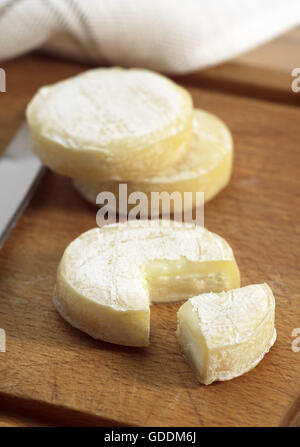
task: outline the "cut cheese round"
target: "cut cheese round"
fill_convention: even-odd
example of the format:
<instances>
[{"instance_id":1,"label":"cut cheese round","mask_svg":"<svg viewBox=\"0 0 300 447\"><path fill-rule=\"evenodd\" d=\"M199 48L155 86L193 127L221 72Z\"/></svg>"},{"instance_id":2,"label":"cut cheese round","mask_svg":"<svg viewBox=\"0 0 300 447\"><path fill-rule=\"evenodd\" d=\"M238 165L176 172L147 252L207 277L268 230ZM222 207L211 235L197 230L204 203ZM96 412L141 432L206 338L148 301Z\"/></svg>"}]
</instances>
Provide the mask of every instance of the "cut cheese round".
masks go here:
<instances>
[{"instance_id":1,"label":"cut cheese round","mask_svg":"<svg viewBox=\"0 0 300 447\"><path fill-rule=\"evenodd\" d=\"M127 202L130 194L140 191L148 195L149 212L150 212L151 192L166 192L170 194L177 192L181 193L182 202L181 208L196 207L196 192L204 192L204 201L206 202L215 196L229 181L232 169L233 147L231 133L223 122L212 114L195 108L193 118L193 133L191 143L186 154L175 166L167 168L158 175L150 177L148 176L139 181L127 183ZM72 184L86 200L95 205L97 195L103 191L113 192L117 200L117 205L119 201L119 182L91 182L74 179ZM185 192L192 192L191 199L188 203L184 204L184 196ZM171 211L175 213L179 211L176 207L176 202L171 201ZM135 205L129 203L128 211Z\"/></svg>"},{"instance_id":2,"label":"cut cheese round","mask_svg":"<svg viewBox=\"0 0 300 447\"><path fill-rule=\"evenodd\" d=\"M165 77L150 71L141 69L101 68L91 70L70 79L40 89L27 107L27 117L33 144L33 149L43 163L58 173L76 178L94 181L113 178L131 180L156 173L175 162L184 155L189 145L192 123L192 98L186 90Z\"/></svg>"},{"instance_id":3,"label":"cut cheese round","mask_svg":"<svg viewBox=\"0 0 300 447\"><path fill-rule=\"evenodd\" d=\"M266 284L258 284L219 293L207 293L193 297L183 304L177 313L178 317L177 335L184 355L188 362L194 370L200 382L207 385L215 381L221 381L228 380L246 373L257 365L275 342L276 338L276 331L274 327L275 313L275 301L271 288Z\"/></svg>"},{"instance_id":4,"label":"cut cheese round","mask_svg":"<svg viewBox=\"0 0 300 447\"><path fill-rule=\"evenodd\" d=\"M239 286L240 276L231 248L223 238L201 227L190 224L159 220L145 221L141 220L109 225L88 231L76 239L66 248L58 269L54 302L59 313L71 324L97 339L128 346L146 346L149 342L149 327L150 303L159 302L170 302L183 300L202 292L227 290Z\"/></svg>"}]
</instances>

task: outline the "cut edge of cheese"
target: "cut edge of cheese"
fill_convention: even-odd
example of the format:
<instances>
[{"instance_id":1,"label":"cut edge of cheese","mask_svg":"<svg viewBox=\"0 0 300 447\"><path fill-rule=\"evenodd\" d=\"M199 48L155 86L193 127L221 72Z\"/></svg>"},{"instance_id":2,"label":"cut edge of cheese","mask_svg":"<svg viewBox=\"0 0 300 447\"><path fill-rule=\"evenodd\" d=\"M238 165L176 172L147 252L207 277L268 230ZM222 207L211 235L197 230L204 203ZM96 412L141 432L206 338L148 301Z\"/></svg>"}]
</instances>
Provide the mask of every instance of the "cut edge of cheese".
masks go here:
<instances>
[{"instance_id":1,"label":"cut edge of cheese","mask_svg":"<svg viewBox=\"0 0 300 447\"><path fill-rule=\"evenodd\" d=\"M154 221L131 221L118 224L114 224L94 229L82 234L67 247L58 267L54 303L60 314L72 325L96 338L113 343L131 346L147 346L149 342L150 303L182 301L202 291L213 290L218 291L240 286L240 274L230 246L223 238L205 229L191 224L163 223L161 229L155 221L155 228L150 229ZM133 250L130 244L144 237L150 238L147 243L143 243L133 254L132 259L139 264L130 266L130 259L122 259L128 249ZM158 251L173 250L172 254L166 252L166 259L156 258L155 243ZM105 277L110 268L116 268L118 273L112 278ZM197 255L197 245L202 243L202 258ZM143 259L146 250L153 250L148 258ZM177 250L185 253L188 259L177 254ZM160 237L165 238L161 245L156 239ZM99 281L94 273L99 271ZM111 267L115 261L117 267ZM126 245L122 248L122 240ZM132 289L128 290L129 285Z\"/></svg>"},{"instance_id":2,"label":"cut edge of cheese","mask_svg":"<svg viewBox=\"0 0 300 447\"><path fill-rule=\"evenodd\" d=\"M275 321L275 301L272 291L266 283L247 286L225 292L204 294L191 298L182 305L177 313L177 329L176 333L184 358L191 367L200 383L208 385L215 381L226 381L245 374L257 366L275 343L277 335L274 325ZM258 317L259 321L255 323L254 315L256 311L261 313ZM232 304L236 294L240 294L236 304ZM215 302L218 298L223 301L218 308ZM226 340L222 346L219 338L223 336ZM247 292L251 296L250 301L247 301ZM242 317L238 324L239 313ZM231 310L236 305L236 311ZM254 323L257 327L250 327ZM240 337L239 331L244 334Z\"/></svg>"}]
</instances>

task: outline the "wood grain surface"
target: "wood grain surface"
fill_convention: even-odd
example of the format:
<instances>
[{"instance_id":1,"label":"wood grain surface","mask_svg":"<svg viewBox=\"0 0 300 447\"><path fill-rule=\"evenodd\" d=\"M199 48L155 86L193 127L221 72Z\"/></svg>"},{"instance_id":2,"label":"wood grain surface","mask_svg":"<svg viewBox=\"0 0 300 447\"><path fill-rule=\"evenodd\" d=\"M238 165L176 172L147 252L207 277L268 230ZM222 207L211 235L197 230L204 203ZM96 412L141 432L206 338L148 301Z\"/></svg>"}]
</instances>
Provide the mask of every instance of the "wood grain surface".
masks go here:
<instances>
[{"instance_id":1,"label":"wood grain surface","mask_svg":"<svg viewBox=\"0 0 300 447\"><path fill-rule=\"evenodd\" d=\"M289 104L299 105L299 96L295 95L291 88L291 84L294 79L291 74L293 69L300 66L299 52L300 48L300 28L299 26L273 40L230 61L221 65L197 72L183 78L177 78L177 79L190 85L199 86L223 92L225 91L232 94L265 99L271 101Z\"/></svg>"},{"instance_id":2,"label":"wood grain surface","mask_svg":"<svg viewBox=\"0 0 300 447\"><path fill-rule=\"evenodd\" d=\"M207 228L224 236L233 247L242 275L242 285L266 281L273 289L277 304L276 317L278 340L267 356L253 371L231 381L200 386L182 356L175 336L177 304L153 306L151 310L151 345L147 348L127 348L96 341L67 324L57 313L51 303L57 265L66 245L81 233L95 226L96 209L87 203L72 189L69 179L47 172L34 198L14 229L0 253L0 325L7 333L7 352L0 354L0 425L102 425L183 426L275 426L281 424L300 391L299 373L300 354L291 350L293 328L300 326L299 288L299 247L300 239L299 216L300 174L299 159L300 111L297 107L282 105L210 91L194 86L189 88L196 106L214 113L225 121L232 131L235 145L235 161L233 177L229 186L205 208L205 223ZM0 96L0 149L4 148L23 119L25 106L38 87L81 72L82 66L37 56L29 56L7 63L4 67L7 71L7 93Z\"/></svg>"}]
</instances>

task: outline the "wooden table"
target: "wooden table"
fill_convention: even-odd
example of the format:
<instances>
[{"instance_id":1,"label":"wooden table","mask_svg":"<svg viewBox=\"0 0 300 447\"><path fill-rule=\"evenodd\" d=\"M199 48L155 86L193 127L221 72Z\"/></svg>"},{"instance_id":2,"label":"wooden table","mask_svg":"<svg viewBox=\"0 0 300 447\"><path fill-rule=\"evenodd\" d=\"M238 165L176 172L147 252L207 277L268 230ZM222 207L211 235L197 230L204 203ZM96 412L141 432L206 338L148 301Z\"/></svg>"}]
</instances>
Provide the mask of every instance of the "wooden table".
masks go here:
<instances>
[{"instance_id":1,"label":"wooden table","mask_svg":"<svg viewBox=\"0 0 300 447\"><path fill-rule=\"evenodd\" d=\"M193 374L180 353L175 335L177 304L153 306L151 310L151 345L145 349L126 348L94 340L70 326L59 317L52 304L52 296L56 267L66 245L81 233L95 225L96 210L82 199L72 188L69 180L48 171L33 199L0 252L0 327L5 329L7 336L7 353L0 353L0 426L82 425L219 426L277 425L289 422L299 407L296 398L300 391L299 371L300 354L291 350L293 328L300 327L299 288L299 245L300 241L299 212L300 178L299 157L300 125L299 95L290 93L290 74L272 69L273 79L284 79L283 84L268 84L267 94L259 73L246 82L239 74L247 65L241 60L179 80L190 90L196 106L206 109L223 118L233 132L235 146L235 165L231 184L205 208L205 223L207 228L225 237L233 247L242 274L242 285L266 281L273 289L277 301L276 320L279 339L264 360L251 372L234 380L205 387L198 384ZM25 106L39 86L76 74L86 67L36 55L31 55L1 65L7 71L7 93L0 95L0 150L5 147L24 118Z\"/></svg>"}]
</instances>

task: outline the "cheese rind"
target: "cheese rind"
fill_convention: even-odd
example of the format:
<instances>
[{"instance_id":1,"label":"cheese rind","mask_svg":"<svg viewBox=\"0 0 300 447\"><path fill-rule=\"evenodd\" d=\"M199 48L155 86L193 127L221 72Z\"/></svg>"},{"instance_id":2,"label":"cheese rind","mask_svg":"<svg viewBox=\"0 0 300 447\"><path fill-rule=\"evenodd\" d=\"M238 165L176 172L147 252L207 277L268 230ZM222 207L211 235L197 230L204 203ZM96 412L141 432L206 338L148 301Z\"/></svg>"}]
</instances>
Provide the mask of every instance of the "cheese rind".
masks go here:
<instances>
[{"instance_id":1,"label":"cheese rind","mask_svg":"<svg viewBox=\"0 0 300 447\"><path fill-rule=\"evenodd\" d=\"M76 178L93 181L116 178L123 180L132 180L156 173L171 165L184 155L188 147L191 135L192 119L192 99L187 91L162 75L143 69L97 68L74 77L40 89L28 105L26 113L32 139L33 149L43 163L58 173Z\"/></svg>"},{"instance_id":2,"label":"cheese rind","mask_svg":"<svg viewBox=\"0 0 300 447\"><path fill-rule=\"evenodd\" d=\"M182 305L177 314L178 318L177 335L184 355L195 371L200 383L209 384L215 381L229 380L241 375L255 367L262 359L276 340L276 331L274 327L275 315L275 300L270 287L266 284L258 284L224 292L203 294L190 299Z\"/></svg>"},{"instance_id":3,"label":"cheese rind","mask_svg":"<svg viewBox=\"0 0 300 447\"><path fill-rule=\"evenodd\" d=\"M196 192L204 192L204 202L209 201L227 185L231 176L233 156L233 144L231 134L226 125L214 115L196 108L193 115L193 135L187 152L175 165L168 167L160 173L154 176L147 175L143 179L133 182L127 182L127 195L140 191L146 193L149 205L146 211L150 213L151 195L152 191L172 193L179 192L184 203L184 193L192 192L192 200L184 206L188 209L196 207ZM108 182L101 181L97 182L85 181L78 179L73 179L73 187L87 200L96 206L96 196L103 191L113 192L117 200L117 206L119 201L119 182L114 181ZM171 212L179 212L177 204L171 201ZM128 204L128 212L135 205ZM116 212L120 212L118 206Z\"/></svg>"},{"instance_id":4,"label":"cheese rind","mask_svg":"<svg viewBox=\"0 0 300 447\"><path fill-rule=\"evenodd\" d=\"M58 268L54 304L62 316L74 326L96 338L114 343L132 346L146 346L149 342L149 306L151 302L169 302L185 299L198 293L210 290L218 291L239 286L240 276L231 248L223 238L197 225L158 220L146 221L141 220L109 225L86 232L72 242L66 249Z\"/></svg>"}]
</instances>

